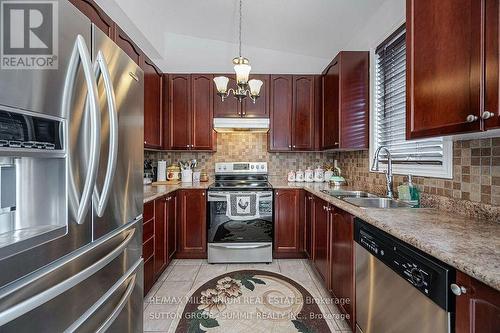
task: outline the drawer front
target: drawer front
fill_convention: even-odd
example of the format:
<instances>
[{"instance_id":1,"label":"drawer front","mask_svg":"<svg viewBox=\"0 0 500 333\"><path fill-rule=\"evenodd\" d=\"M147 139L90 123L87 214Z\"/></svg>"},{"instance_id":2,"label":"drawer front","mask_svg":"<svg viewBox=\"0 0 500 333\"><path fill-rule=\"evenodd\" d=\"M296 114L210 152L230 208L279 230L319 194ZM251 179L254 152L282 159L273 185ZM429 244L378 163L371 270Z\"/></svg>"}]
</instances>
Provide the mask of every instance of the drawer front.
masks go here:
<instances>
[{"instance_id":1,"label":"drawer front","mask_svg":"<svg viewBox=\"0 0 500 333\"><path fill-rule=\"evenodd\" d=\"M153 237L147 241L143 246L143 257L146 261L147 260L153 255L154 251L154 237Z\"/></svg>"},{"instance_id":2,"label":"drawer front","mask_svg":"<svg viewBox=\"0 0 500 333\"><path fill-rule=\"evenodd\" d=\"M154 235L154 219L153 219L144 223L143 228L143 243L147 241L149 239Z\"/></svg>"},{"instance_id":3,"label":"drawer front","mask_svg":"<svg viewBox=\"0 0 500 333\"><path fill-rule=\"evenodd\" d=\"M151 201L145 204L144 203L143 220L146 221L147 221L154 218L154 201Z\"/></svg>"}]
</instances>

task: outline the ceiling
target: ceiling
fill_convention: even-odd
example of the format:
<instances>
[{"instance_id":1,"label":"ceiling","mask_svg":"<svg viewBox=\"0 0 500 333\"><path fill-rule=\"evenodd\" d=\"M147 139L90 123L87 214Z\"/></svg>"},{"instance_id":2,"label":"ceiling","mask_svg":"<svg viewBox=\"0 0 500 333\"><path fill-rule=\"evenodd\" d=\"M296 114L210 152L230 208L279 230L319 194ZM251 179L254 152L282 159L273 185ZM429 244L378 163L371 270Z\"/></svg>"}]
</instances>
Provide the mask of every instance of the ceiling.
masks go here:
<instances>
[{"instance_id":1,"label":"ceiling","mask_svg":"<svg viewBox=\"0 0 500 333\"><path fill-rule=\"evenodd\" d=\"M347 45L385 0L243 0L243 55L249 58L254 72L271 73L319 73L336 54L341 49ZM219 72L232 71L231 61L238 51L238 0L152 0L144 1L130 0L101 0L103 7L112 7L109 3L114 2L114 8L122 17L126 16L133 26L124 26L125 32L131 29L142 35L151 46L150 56L165 72Z\"/></svg>"}]
</instances>

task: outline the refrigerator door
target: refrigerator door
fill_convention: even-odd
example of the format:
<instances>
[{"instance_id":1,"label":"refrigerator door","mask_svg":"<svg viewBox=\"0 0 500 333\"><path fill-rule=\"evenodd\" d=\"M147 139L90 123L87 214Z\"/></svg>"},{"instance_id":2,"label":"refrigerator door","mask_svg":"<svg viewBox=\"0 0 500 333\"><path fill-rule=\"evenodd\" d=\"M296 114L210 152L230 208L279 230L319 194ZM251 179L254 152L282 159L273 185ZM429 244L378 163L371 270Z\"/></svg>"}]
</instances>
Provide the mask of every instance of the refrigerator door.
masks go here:
<instances>
[{"instance_id":1,"label":"refrigerator door","mask_svg":"<svg viewBox=\"0 0 500 333\"><path fill-rule=\"evenodd\" d=\"M93 25L93 57L98 79L98 89L100 98L101 120L101 148L98 175L93 200L94 215L93 222L93 234L94 240L99 238L131 221L143 213L143 104L144 94L143 71L108 37L99 29ZM108 72L110 78L106 78Z\"/></svg>"},{"instance_id":2,"label":"refrigerator door","mask_svg":"<svg viewBox=\"0 0 500 333\"><path fill-rule=\"evenodd\" d=\"M119 332L142 332L142 302L143 284L141 251L142 247L141 226L143 220L137 220L104 237L79 251L69 258L65 258L44 269L16 282L16 284L2 290L0 296L0 320L1 332L90 332L104 331L108 328L112 332L111 327L120 327Z\"/></svg>"},{"instance_id":3,"label":"refrigerator door","mask_svg":"<svg viewBox=\"0 0 500 333\"><path fill-rule=\"evenodd\" d=\"M43 117L51 117L56 114L63 123L61 134L64 148L60 155L35 151L26 152L21 149L0 148L0 157L10 156L16 160L16 197L19 201L11 228L0 235L6 246L0 247L0 294L5 286L92 242L92 223L91 202L97 171L99 156L99 139L100 131L96 81L93 72L89 49L91 45L91 22L66 0L56 1L58 5L59 39L59 70L0 70L0 108L5 108L12 112L26 112ZM51 228L42 227L44 223Z\"/></svg>"}]
</instances>

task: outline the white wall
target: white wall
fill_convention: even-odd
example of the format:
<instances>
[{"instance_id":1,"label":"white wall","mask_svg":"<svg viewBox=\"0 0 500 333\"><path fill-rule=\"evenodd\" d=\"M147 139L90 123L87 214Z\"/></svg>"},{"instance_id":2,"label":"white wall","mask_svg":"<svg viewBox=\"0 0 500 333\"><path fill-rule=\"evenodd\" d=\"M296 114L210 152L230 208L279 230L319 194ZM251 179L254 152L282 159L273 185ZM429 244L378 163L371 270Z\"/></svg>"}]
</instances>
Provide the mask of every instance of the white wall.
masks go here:
<instances>
[{"instance_id":1,"label":"white wall","mask_svg":"<svg viewBox=\"0 0 500 333\"><path fill-rule=\"evenodd\" d=\"M406 0L386 0L364 25L354 36L344 49L347 50L367 50L374 49L403 23L405 22L406 10Z\"/></svg>"}]
</instances>

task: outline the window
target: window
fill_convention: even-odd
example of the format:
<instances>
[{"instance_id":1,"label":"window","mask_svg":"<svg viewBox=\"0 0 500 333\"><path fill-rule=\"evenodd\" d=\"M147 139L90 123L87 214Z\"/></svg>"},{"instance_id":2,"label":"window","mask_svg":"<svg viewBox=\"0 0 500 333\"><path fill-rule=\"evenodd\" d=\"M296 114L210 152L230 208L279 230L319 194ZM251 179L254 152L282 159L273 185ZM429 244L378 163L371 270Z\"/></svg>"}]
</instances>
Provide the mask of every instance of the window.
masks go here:
<instances>
[{"instance_id":1,"label":"window","mask_svg":"<svg viewBox=\"0 0 500 333\"><path fill-rule=\"evenodd\" d=\"M452 178L452 142L440 137L421 140L406 140L406 56L405 27L402 26L388 38L377 47L373 55L375 62L374 89L374 100L372 112L372 123L374 127L372 131L371 159L375 150L380 146L387 146L391 153L393 161L393 173L409 174L432 177ZM381 163L387 162L386 157L381 153Z\"/></svg>"}]
</instances>

